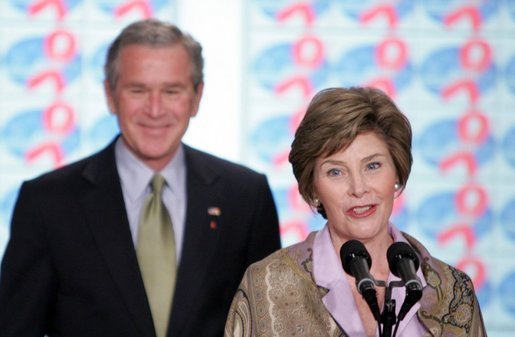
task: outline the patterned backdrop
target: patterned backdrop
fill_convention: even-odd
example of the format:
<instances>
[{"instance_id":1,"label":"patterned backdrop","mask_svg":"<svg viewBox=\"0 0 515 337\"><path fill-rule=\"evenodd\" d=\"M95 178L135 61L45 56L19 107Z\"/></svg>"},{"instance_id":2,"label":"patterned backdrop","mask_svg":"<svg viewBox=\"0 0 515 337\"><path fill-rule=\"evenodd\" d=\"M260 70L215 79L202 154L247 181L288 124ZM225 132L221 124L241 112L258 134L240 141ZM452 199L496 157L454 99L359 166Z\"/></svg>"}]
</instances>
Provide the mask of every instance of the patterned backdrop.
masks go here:
<instances>
[{"instance_id":1,"label":"patterned backdrop","mask_svg":"<svg viewBox=\"0 0 515 337\"><path fill-rule=\"evenodd\" d=\"M411 120L414 133L414 167L406 191L396 203L392 220L400 228L416 236L438 257L468 272L474 280L490 336L510 336L515 330L515 225L515 0L399 0L395 1L351 0L246 0L237 17L223 17L236 22L242 38L235 43L241 64L238 75L241 82L239 114L241 122L237 132L241 154L236 160L268 174L280 213L283 246L303 239L309 231L320 229L324 221L309 209L299 196L287 157L294 131L314 93L328 86L373 85L387 92ZM101 90L102 68L107 44L125 24L135 19L152 16L178 22L187 22L181 2L160 0L8 0L0 2L0 254L5 245L11 212L21 181L84 156L107 144L118 130L114 120L107 111ZM210 1L195 0L199 8ZM213 39L221 39L213 25ZM219 7L230 5L218 0Z\"/></svg>"}]
</instances>

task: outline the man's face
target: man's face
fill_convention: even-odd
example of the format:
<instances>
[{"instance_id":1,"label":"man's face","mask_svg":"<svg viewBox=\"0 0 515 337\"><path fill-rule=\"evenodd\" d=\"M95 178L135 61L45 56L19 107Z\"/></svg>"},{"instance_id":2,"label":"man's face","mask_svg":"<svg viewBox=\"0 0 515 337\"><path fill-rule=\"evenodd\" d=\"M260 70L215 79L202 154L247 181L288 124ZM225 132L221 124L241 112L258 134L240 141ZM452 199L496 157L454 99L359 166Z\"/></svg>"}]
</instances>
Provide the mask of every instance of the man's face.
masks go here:
<instances>
[{"instance_id":1,"label":"man's face","mask_svg":"<svg viewBox=\"0 0 515 337\"><path fill-rule=\"evenodd\" d=\"M191 74L192 65L186 50L180 45L160 47L153 47L138 45L130 45L123 48L120 53L117 66L118 80L114 89L110 88L107 81L104 85L109 108L117 117L123 140L130 150L148 166L156 171L161 170L173 157L189 124L190 118L196 115L198 110L203 88L201 83L195 91L192 81Z\"/></svg>"}]
</instances>

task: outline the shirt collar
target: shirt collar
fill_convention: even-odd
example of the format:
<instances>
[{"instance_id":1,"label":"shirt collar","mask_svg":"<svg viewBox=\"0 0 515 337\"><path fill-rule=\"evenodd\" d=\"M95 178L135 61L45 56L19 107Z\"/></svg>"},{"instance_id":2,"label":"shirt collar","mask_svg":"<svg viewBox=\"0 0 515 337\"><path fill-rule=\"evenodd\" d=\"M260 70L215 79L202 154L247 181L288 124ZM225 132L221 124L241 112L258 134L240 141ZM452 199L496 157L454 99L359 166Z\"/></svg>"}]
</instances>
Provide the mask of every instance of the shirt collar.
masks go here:
<instances>
[{"instance_id":1,"label":"shirt collar","mask_svg":"<svg viewBox=\"0 0 515 337\"><path fill-rule=\"evenodd\" d=\"M315 281L318 285L330 290L322 299L323 303L334 318L345 330L351 336L360 336L364 330L358 310L352 295L352 291L345 275L340 259L333 246L327 224L316 236L313 245L313 270Z\"/></svg>"},{"instance_id":2,"label":"shirt collar","mask_svg":"<svg viewBox=\"0 0 515 337\"><path fill-rule=\"evenodd\" d=\"M313 273L316 284L329 290L322 300L325 306L335 319L345 330L350 336L361 336L364 330L358 310L353 297L351 288L344 271L339 257L334 248L332 242L327 223L324 228L316 234L313 245ZM404 300L405 294L404 289L398 288L393 288L392 294L392 298L396 300L397 306L397 313ZM408 242L399 230L393 224L389 224L389 232L395 242L399 241ZM411 309L405 319L401 323L400 330L402 330L409 320L416 312L420 306L418 302ZM427 284L420 267L417 272L423 287ZM390 273L388 277L387 283L400 279Z\"/></svg>"},{"instance_id":3,"label":"shirt collar","mask_svg":"<svg viewBox=\"0 0 515 337\"><path fill-rule=\"evenodd\" d=\"M155 172L143 163L127 146L120 136L115 145L115 152L116 162L121 182L122 188L126 196L132 201L139 199L146 194L149 187L149 183ZM164 178L168 186L173 192L179 182L184 181L185 173L185 162L184 149L181 143L175 155L169 163L159 172Z\"/></svg>"}]
</instances>

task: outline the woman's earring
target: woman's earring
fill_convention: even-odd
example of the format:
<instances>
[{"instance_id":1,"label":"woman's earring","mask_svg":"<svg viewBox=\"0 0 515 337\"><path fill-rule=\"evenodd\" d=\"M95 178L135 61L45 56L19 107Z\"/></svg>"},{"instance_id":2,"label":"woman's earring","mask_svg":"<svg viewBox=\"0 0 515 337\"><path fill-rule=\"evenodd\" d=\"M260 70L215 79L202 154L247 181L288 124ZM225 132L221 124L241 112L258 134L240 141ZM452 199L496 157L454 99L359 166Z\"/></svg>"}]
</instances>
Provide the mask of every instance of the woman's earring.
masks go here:
<instances>
[{"instance_id":1,"label":"woman's earring","mask_svg":"<svg viewBox=\"0 0 515 337\"><path fill-rule=\"evenodd\" d=\"M320 200L318 198L314 198L313 201L314 202L314 206L318 208L320 205Z\"/></svg>"},{"instance_id":2,"label":"woman's earring","mask_svg":"<svg viewBox=\"0 0 515 337\"><path fill-rule=\"evenodd\" d=\"M400 183L396 182L398 183L395 183L394 188L397 192L399 190L401 186Z\"/></svg>"}]
</instances>

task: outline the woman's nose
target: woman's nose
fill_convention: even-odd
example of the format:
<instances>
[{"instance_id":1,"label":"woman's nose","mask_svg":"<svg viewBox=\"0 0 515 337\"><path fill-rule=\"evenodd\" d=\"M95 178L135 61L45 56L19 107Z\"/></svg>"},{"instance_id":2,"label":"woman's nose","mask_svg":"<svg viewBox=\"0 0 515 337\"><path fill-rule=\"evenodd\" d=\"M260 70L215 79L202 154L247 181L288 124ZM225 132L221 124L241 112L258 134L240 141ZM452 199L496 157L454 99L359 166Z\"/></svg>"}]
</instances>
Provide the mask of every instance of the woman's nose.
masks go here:
<instances>
[{"instance_id":1,"label":"woman's nose","mask_svg":"<svg viewBox=\"0 0 515 337\"><path fill-rule=\"evenodd\" d=\"M356 197L360 197L364 195L368 190L368 188L366 180L361 174L356 174L351 176L349 187L349 194Z\"/></svg>"}]
</instances>

